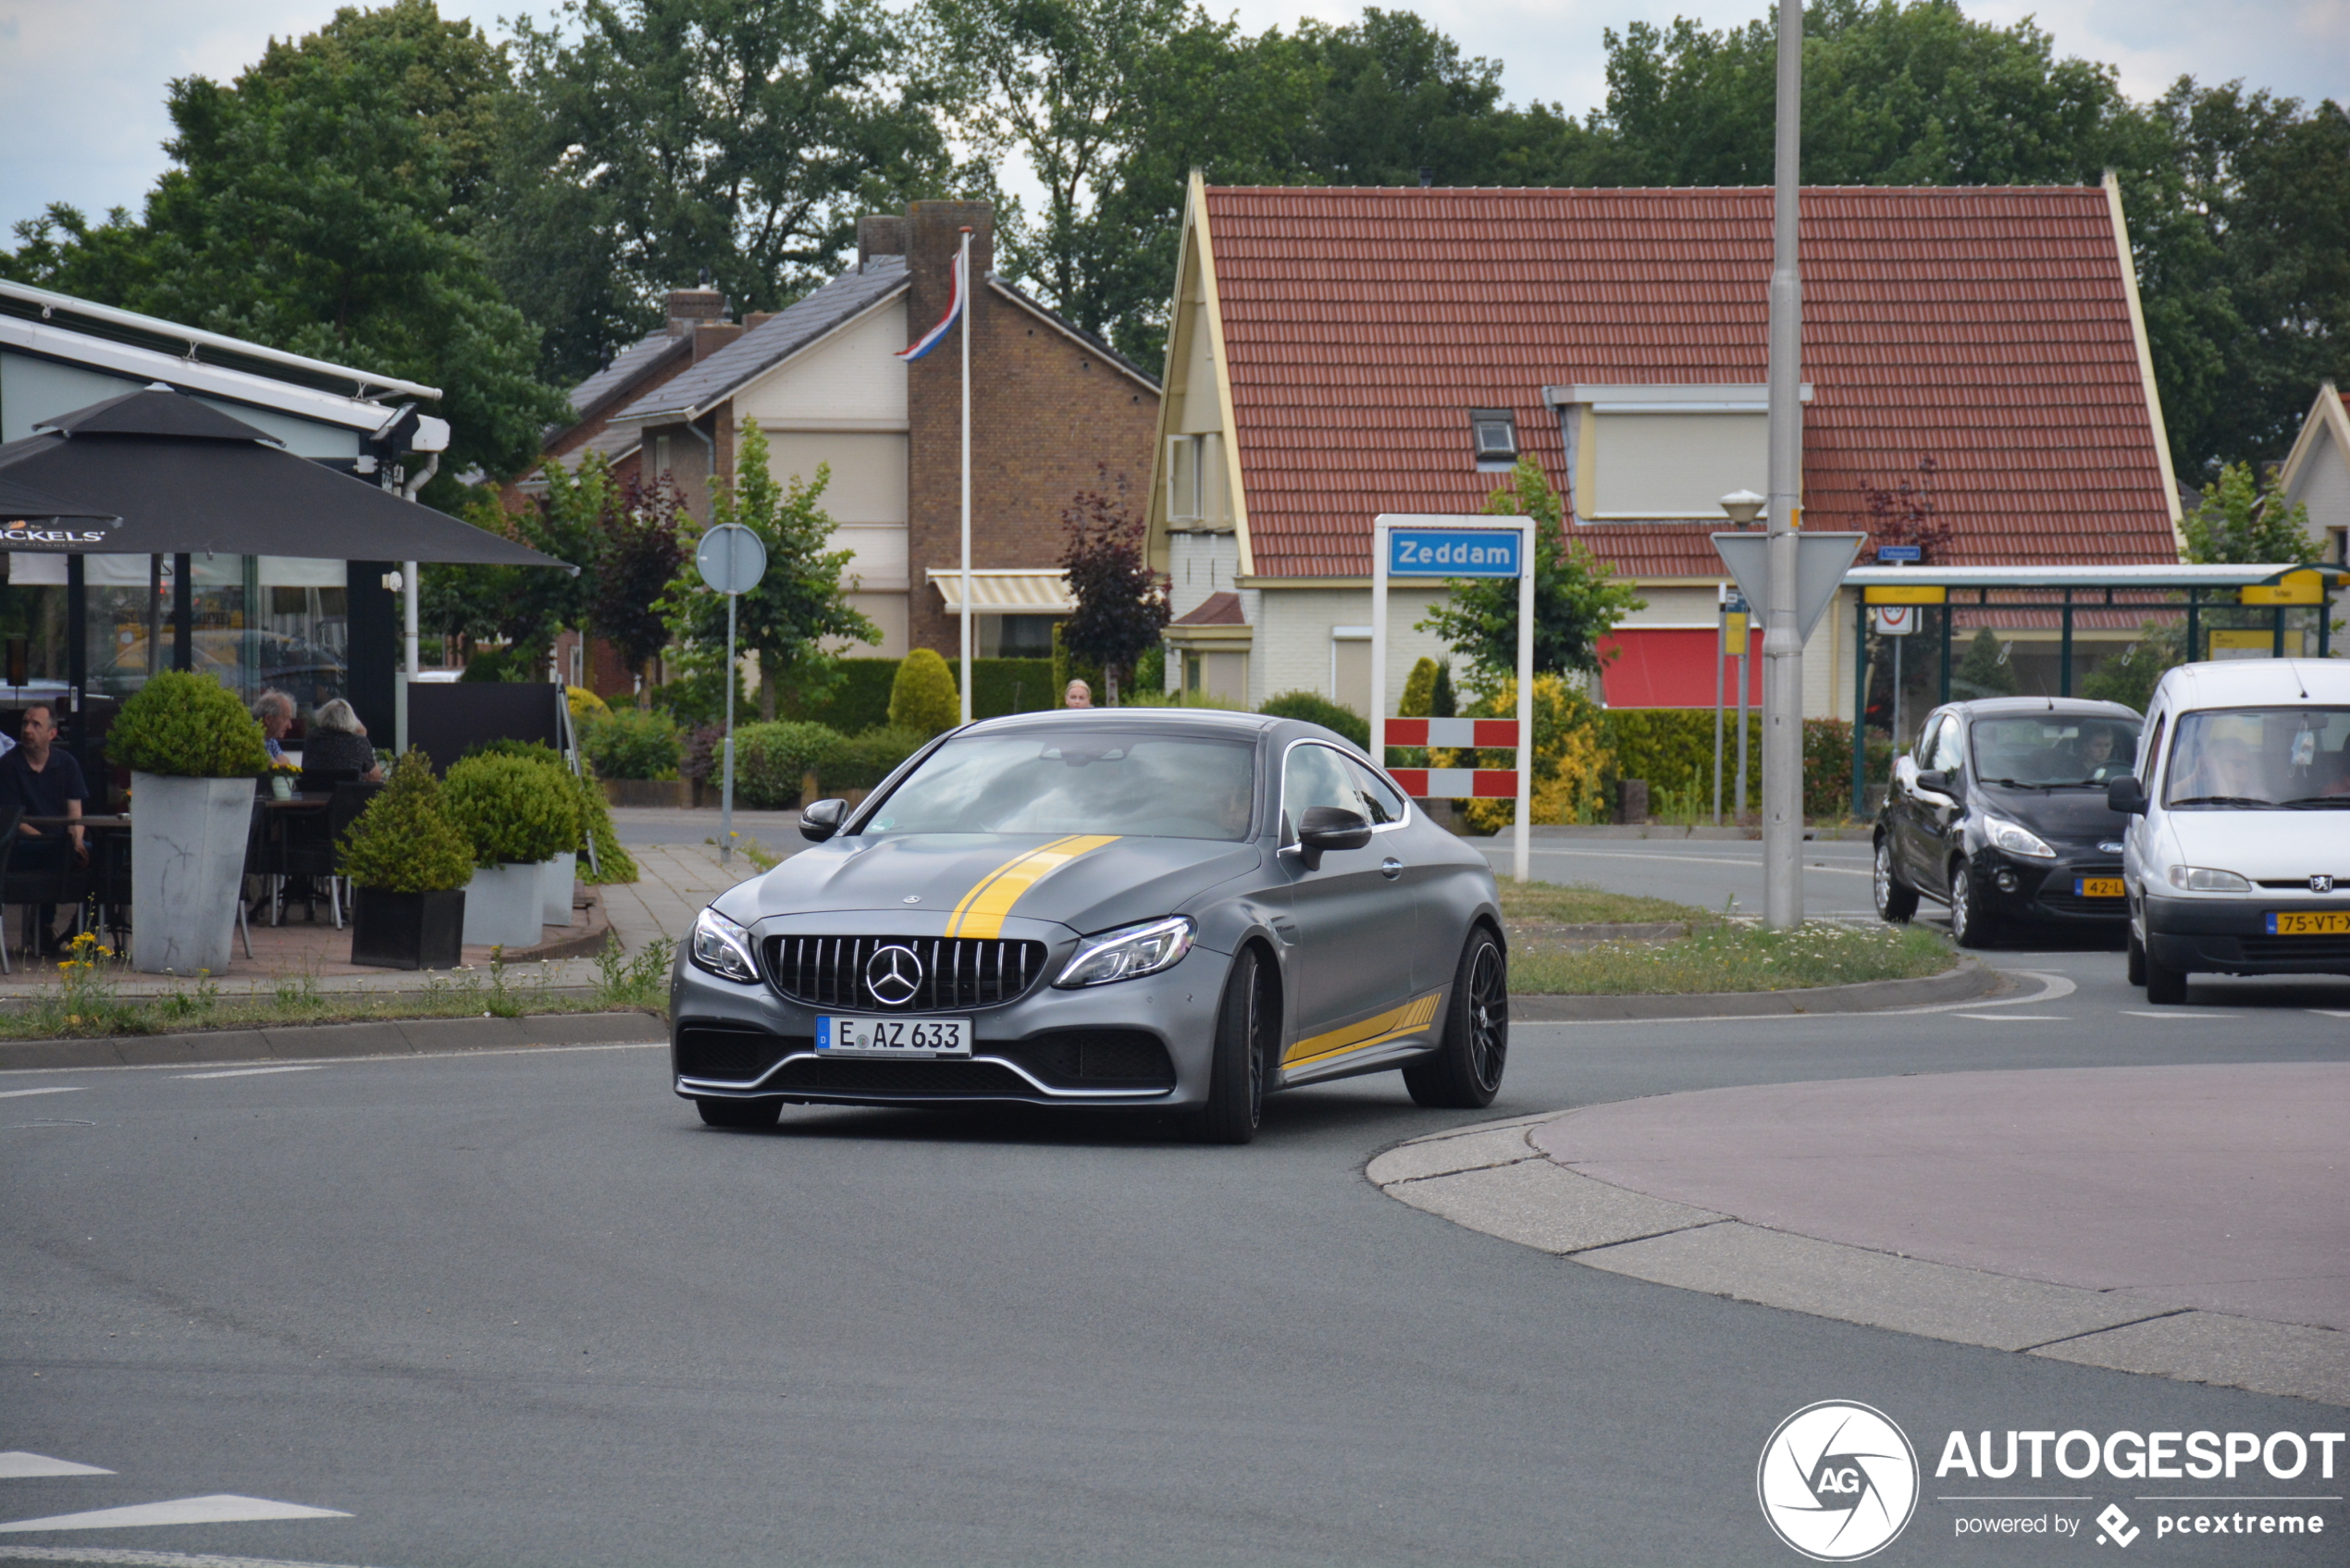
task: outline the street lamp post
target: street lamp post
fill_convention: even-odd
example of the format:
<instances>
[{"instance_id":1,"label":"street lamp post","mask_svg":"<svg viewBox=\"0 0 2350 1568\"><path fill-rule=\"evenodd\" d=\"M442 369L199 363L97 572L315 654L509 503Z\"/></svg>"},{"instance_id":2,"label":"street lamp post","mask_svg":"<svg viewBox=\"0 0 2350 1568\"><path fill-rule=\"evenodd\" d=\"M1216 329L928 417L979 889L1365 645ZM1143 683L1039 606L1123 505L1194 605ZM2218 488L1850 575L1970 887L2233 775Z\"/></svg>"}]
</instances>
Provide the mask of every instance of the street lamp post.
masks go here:
<instances>
[{"instance_id":1,"label":"street lamp post","mask_svg":"<svg viewBox=\"0 0 2350 1568\"><path fill-rule=\"evenodd\" d=\"M1802 646L1798 625L1799 544L1802 441L1800 394L1801 336L1799 247L1799 184L1802 28L1801 0L1778 0L1773 269L1769 290L1767 617L1764 636L1763 842L1765 924L1777 930L1801 923Z\"/></svg>"}]
</instances>

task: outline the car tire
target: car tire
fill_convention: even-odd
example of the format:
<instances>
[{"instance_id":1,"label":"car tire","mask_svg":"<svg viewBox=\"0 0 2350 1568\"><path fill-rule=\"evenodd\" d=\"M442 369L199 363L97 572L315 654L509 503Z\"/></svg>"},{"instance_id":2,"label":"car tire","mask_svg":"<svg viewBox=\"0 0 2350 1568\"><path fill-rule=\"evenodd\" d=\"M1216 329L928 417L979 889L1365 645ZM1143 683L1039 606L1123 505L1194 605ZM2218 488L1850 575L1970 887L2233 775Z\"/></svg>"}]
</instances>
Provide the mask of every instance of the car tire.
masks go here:
<instances>
[{"instance_id":1,"label":"car tire","mask_svg":"<svg viewBox=\"0 0 2350 1568\"><path fill-rule=\"evenodd\" d=\"M1993 934L1991 924L1976 908L1970 864L1963 858L1953 861L1950 868L1948 907L1953 939L1961 948L1982 948L1990 945Z\"/></svg>"},{"instance_id":2,"label":"car tire","mask_svg":"<svg viewBox=\"0 0 2350 1568\"><path fill-rule=\"evenodd\" d=\"M2188 971L2163 964L2149 952L2143 956L2143 982L2148 1004L2160 1006L2178 1006L2186 1003Z\"/></svg>"},{"instance_id":3,"label":"car tire","mask_svg":"<svg viewBox=\"0 0 2350 1568\"><path fill-rule=\"evenodd\" d=\"M1235 959L1219 1008L1206 1105L1194 1117L1193 1133L1203 1142L1243 1145L1253 1141L1260 1124L1277 1012L1269 1000L1258 949L1246 947Z\"/></svg>"},{"instance_id":4,"label":"car tire","mask_svg":"<svg viewBox=\"0 0 2350 1568\"><path fill-rule=\"evenodd\" d=\"M1441 1043L1434 1053L1402 1069L1404 1083L1414 1102L1423 1107L1473 1109L1488 1106L1496 1098L1505 1068L1508 1043L1507 958L1491 930L1480 924L1473 929L1455 969Z\"/></svg>"},{"instance_id":5,"label":"car tire","mask_svg":"<svg viewBox=\"0 0 2350 1568\"><path fill-rule=\"evenodd\" d=\"M2127 934L2127 983L2133 987L2142 987L2146 984L2146 951L2134 930Z\"/></svg>"},{"instance_id":6,"label":"car tire","mask_svg":"<svg viewBox=\"0 0 2350 1568\"><path fill-rule=\"evenodd\" d=\"M771 1128L778 1122L781 1102L770 1099L724 1099L704 1098L694 1101L703 1124L716 1128L752 1130Z\"/></svg>"},{"instance_id":7,"label":"car tire","mask_svg":"<svg viewBox=\"0 0 2350 1568\"><path fill-rule=\"evenodd\" d=\"M1874 848L1873 879L1875 907L1880 919L1889 923L1906 924L1913 918L1919 902L1918 891L1902 883L1894 868L1892 847L1889 833L1878 836Z\"/></svg>"}]
</instances>

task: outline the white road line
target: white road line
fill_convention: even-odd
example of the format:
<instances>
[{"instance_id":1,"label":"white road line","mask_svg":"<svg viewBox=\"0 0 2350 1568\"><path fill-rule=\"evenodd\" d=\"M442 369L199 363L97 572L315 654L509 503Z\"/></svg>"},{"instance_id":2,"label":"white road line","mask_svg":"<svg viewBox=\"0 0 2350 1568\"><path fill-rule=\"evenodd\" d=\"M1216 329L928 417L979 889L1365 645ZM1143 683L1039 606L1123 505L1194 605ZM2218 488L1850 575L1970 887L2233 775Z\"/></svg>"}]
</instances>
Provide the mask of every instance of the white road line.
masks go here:
<instances>
[{"instance_id":1,"label":"white road line","mask_svg":"<svg viewBox=\"0 0 2350 1568\"><path fill-rule=\"evenodd\" d=\"M2121 1015L2156 1019L2183 1021L2223 1021L2234 1019L2241 1015L2220 1013L2190 1013L2176 1011L2158 1011L2121 1009Z\"/></svg>"},{"instance_id":2,"label":"white road line","mask_svg":"<svg viewBox=\"0 0 2350 1568\"><path fill-rule=\"evenodd\" d=\"M179 1552L83 1547L41 1547L0 1542L0 1562L26 1561L119 1566L123 1568L352 1568L346 1564L328 1564L210 1554L192 1555Z\"/></svg>"},{"instance_id":3,"label":"white road line","mask_svg":"<svg viewBox=\"0 0 2350 1568\"><path fill-rule=\"evenodd\" d=\"M2067 1017L2052 1015L2026 1015L1979 1013L1957 1013L1956 1017L1982 1021L2006 1022L2010 1021L2070 1021Z\"/></svg>"},{"instance_id":4,"label":"white road line","mask_svg":"<svg viewBox=\"0 0 2350 1568\"><path fill-rule=\"evenodd\" d=\"M2337 1019L2350 1019L2350 1011L2311 1008L2306 1010L2318 1016L2323 1016Z\"/></svg>"},{"instance_id":5,"label":"white road line","mask_svg":"<svg viewBox=\"0 0 2350 1568\"><path fill-rule=\"evenodd\" d=\"M2057 1001L2074 994L2078 987L2071 978L2057 973L2019 969L1998 971L2041 982L2044 989L2027 995L1987 1001L1977 1000L1887 1010L1881 1012L1846 1016L1877 1018L1973 1011Z\"/></svg>"},{"instance_id":6,"label":"white road line","mask_svg":"<svg viewBox=\"0 0 2350 1568\"><path fill-rule=\"evenodd\" d=\"M112 1475L113 1471L21 1451L0 1451L0 1479L27 1478L55 1476Z\"/></svg>"},{"instance_id":7,"label":"white road line","mask_svg":"<svg viewBox=\"0 0 2350 1568\"><path fill-rule=\"evenodd\" d=\"M193 1074L174 1075L182 1080L206 1080L316 1070L320 1070L326 1064L305 1066L281 1066L241 1068Z\"/></svg>"},{"instance_id":8,"label":"white road line","mask_svg":"<svg viewBox=\"0 0 2350 1568\"><path fill-rule=\"evenodd\" d=\"M82 1086L56 1086L49 1087L0 1092L0 1098L23 1097L64 1093L80 1092Z\"/></svg>"},{"instance_id":9,"label":"white road line","mask_svg":"<svg viewBox=\"0 0 2350 1568\"><path fill-rule=\"evenodd\" d=\"M232 1494L216 1494L0 1524L0 1532L11 1533L316 1518L352 1517L346 1512Z\"/></svg>"}]
</instances>

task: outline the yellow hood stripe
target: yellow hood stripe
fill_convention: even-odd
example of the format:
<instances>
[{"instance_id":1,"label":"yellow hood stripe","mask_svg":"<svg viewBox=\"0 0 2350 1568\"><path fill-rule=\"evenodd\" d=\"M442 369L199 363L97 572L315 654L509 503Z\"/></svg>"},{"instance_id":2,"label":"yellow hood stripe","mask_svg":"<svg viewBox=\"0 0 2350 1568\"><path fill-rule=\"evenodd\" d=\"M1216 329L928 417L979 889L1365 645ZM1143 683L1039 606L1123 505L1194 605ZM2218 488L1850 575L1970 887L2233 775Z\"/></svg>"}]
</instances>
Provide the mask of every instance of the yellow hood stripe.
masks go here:
<instances>
[{"instance_id":1,"label":"yellow hood stripe","mask_svg":"<svg viewBox=\"0 0 2350 1568\"><path fill-rule=\"evenodd\" d=\"M1016 855L976 884L955 907L946 931L946 937L994 938L1001 936L1004 920L1021 895L1040 881L1067 863L1117 840L1119 835L1072 835Z\"/></svg>"},{"instance_id":2,"label":"yellow hood stripe","mask_svg":"<svg viewBox=\"0 0 2350 1568\"><path fill-rule=\"evenodd\" d=\"M1283 1056L1283 1066L1295 1066L1385 1043L1425 1030L1435 1020L1443 993L1441 988L1336 1030L1295 1042Z\"/></svg>"}]
</instances>

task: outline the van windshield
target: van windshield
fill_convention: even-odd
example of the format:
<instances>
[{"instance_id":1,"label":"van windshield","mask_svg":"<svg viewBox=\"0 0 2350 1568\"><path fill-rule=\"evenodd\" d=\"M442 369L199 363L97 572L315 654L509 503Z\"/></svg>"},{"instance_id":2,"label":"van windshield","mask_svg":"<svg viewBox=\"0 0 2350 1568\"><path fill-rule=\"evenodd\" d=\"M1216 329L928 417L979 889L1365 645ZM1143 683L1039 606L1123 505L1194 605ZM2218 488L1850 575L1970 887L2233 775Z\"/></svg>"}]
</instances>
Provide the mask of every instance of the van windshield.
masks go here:
<instances>
[{"instance_id":1,"label":"van windshield","mask_svg":"<svg viewBox=\"0 0 2350 1568\"><path fill-rule=\"evenodd\" d=\"M1970 728L1976 778L1988 783L2035 787L2098 786L2134 770L2141 725L2136 719L2049 712L2045 714L1977 719Z\"/></svg>"},{"instance_id":2,"label":"van windshield","mask_svg":"<svg viewBox=\"0 0 2350 1568\"><path fill-rule=\"evenodd\" d=\"M1247 836L1254 805L1256 747L1251 743L1108 730L1090 723L1064 734L967 736L947 741L896 788L860 832L867 834L952 833L1084 833L1238 841Z\"/></svg>"},{"instance_id":3,"label":"van windshield","mask_svg":"<svg viewBox=\"0 0 2350 1568\"><path fill-rule=\"evenodd\" d=\"M2214 809L2350 809L2350 708L2304 706L2196 710L2180 715L2169 761L2164 797L2166 807Z\"/></svg>"}]
</instances>

